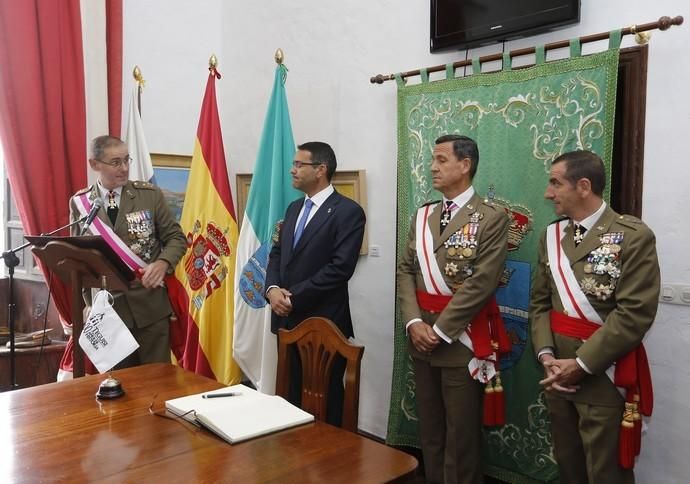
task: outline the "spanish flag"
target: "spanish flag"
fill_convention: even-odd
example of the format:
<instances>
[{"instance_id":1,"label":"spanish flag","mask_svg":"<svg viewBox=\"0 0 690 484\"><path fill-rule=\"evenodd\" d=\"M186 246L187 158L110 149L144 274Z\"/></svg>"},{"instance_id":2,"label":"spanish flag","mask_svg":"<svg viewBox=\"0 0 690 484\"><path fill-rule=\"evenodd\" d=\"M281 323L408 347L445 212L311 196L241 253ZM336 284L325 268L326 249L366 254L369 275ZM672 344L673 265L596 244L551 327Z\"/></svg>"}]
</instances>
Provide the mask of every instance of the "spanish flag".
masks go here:
<instances>
[{"instance_id":1,"label":"spanish flag","mask_svg":"<svg viewBox=\"0 0 690 484\"><path fill-rule=\"evenodd\" d=\"M203 101L184 204L180 223L187 238L187 251L168 282L169 295L178 318L171 327L171 348L179 366L226 384L234 384L240 381L241 373L232 356L233 322L233 287L238 230L229 182L216 99L215 82L221 76L211 67Z\"/></svg>"}]
</instances>

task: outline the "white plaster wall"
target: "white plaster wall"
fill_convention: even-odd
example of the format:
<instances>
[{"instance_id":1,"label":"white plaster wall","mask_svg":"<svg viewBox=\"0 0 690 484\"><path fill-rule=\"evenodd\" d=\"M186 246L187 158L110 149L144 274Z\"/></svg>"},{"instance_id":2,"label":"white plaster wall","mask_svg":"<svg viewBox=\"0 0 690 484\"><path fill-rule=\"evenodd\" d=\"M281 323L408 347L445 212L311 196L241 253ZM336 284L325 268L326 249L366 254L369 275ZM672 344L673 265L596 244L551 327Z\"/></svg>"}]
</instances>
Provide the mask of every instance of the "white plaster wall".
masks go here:
<instances>
[{"instance_id":1,"label":"white plaster wall","mask_svg":"<svg viewBox=\"0 0 690 484\"><path fill-rule=\"evenodd\" d=\"M386 435L392 363L395 252L396 86L390 82L380 86L369 85L369 76L435 65L464 58L464 52L430 55L428 49L428 1L317 0L244 2L212 0L125 0L125 79L131 79L132 65L139 64L148 83L143 97L143 116L148 142L152 152L191 153L205 81L208 56L216 52L223 78L217 85L224 139L233 190L236 173L252 171L274 72L273 51L283 47L289 72L287 90L296 141L325 140L334 145L342 169L367 169L369 243L381 245L381 258L362 257L350 285L356 337L366 345L361 392L360 428L380 436ZM690 95L687 88L690 67L685 50L690 43L690 25L653 34L649 54L643 217L656 232L664 282L690 283L690 266L687 255L690 227L686 221L687 183L690 174L684 142L690 132ZM661 304L656 324L646 339L655 382L656 408L637 469L638 483L685 483L690 472L688 455L690 402L690 308ZM655 20L662 15L684 15L690 21L687 0L632 1L628 0L582 0L582 22L577 26L554 33L508 43L507 50ZM499 45L470 51L470 56L497 52ZM585 46L585 52L606 46ZM633 44L631 38L624 38L624 46Z\"/></svg>"}]
</instances>

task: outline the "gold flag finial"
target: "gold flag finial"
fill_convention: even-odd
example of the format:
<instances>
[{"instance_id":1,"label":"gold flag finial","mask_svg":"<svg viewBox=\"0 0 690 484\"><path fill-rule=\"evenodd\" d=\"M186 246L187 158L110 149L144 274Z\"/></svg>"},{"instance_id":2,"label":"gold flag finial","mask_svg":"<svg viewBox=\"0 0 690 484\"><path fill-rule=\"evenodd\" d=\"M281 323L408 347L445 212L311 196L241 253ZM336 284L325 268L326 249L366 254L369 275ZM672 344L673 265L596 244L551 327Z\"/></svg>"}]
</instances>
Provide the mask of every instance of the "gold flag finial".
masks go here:
<instances>
[{"instance_id":1,"label":"gold flag finial","mask_svg":"<svg viewBox=\"0 0 690 484\"><path fill-rule=\"evenodd\" d=\"M277 64L282 64L284 59L284 54L281 48L278 48L275 53L275 54L274 58Z\"/></svg>"},{"instance_id":2,"label":"gold flag finial","mask_svg":"<svg viewBox=\"0 0 690 484\"><path fill-rule=\"evenodd\" d=\"M209 68L213 69L217 69L216 68L218 64L218 60L214 53L213 53L209 59Z\"/></svg>"},{"instance_id":3,"label":"gold flag finial","mask_svg":"<svg viewBox=\"0 0 690 484\"><path fill-rule=\"evenodd\" d=\"M135 80L138 84L140 86L144 86L145 82L141 71L138 65L135 65L133 71L133 76Z\"/></svg>"}]
</instances>

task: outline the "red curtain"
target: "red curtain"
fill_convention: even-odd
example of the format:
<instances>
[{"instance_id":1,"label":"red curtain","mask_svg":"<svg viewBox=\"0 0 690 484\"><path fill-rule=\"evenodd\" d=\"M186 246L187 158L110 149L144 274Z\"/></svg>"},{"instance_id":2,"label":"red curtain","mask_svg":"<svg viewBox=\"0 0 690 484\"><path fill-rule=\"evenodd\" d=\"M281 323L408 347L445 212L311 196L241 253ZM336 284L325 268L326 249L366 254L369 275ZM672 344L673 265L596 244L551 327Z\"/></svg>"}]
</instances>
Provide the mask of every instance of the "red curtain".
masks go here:
<instances>
[{"instance_id":1,"label":"red curtain","mask_svg":"<svg viewBox=\"0 0 690 484\"><path fill-rule=\"evenodd\" d=\"M108 95L108 106L109 134L112 136L120 137L121 133L122 115L122 69L123 65L122 61L123 33L123 11L122 0L107 0L105 5L106 7L106 38L107 60Z\"/></svg>"},{"instance_id":2,"label":"red curtain","mask_svg":"<svg viewBox=\"0 0 690 484\"><path fill-rule=\"evenodd\" d=\"M84 75L80 7L80 0L45 1L41 0L0 0L0 140L3 145L9 181L25 232L32 235L47 232L67 223L69 219L68 200L75 191L86 185L86 122L84 88ZM70 320L69 291L53 277L52 288L58 310L66 320Z\"/></svg>"}]
</instances>

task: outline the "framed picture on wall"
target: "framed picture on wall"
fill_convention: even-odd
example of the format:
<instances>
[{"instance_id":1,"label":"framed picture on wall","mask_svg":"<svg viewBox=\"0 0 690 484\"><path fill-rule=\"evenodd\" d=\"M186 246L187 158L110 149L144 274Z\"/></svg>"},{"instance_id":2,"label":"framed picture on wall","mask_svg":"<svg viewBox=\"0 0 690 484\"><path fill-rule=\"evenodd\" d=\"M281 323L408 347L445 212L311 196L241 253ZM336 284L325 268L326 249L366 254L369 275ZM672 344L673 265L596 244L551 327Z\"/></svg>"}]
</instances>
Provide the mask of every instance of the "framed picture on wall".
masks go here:
<instances>
[{"instance_id":1,"label":"framed picture on wall","mask_svg":"<svg viewBox=\"0 0 690 484\"><path fill-rule=\"evenodd\" d=\"M339 193L357 202L363 209L366 215L367 209L366 183L365 170L353 170L351 171L336 171L332 180L332 184ZM237 191L238 225L241 227L249 193L252 178L252 174L237 174L236 179ZM360 250L360 255L366 255L368 252L368 231L366 226L363 241Z\"/></svg>"},{"instance_id":2,"label":"framed picture on wall","mask_svg":"<svg viewBox=\"0 0 690 484\"><path fill-rule=\"evenodd\" d=\"M165 197L176 220L180 221L187 185L191 163L191 156L185 155L163 154L156 154L152 153L151 156L156 184L160 187Z\"/></svg>"}]
</instances>

